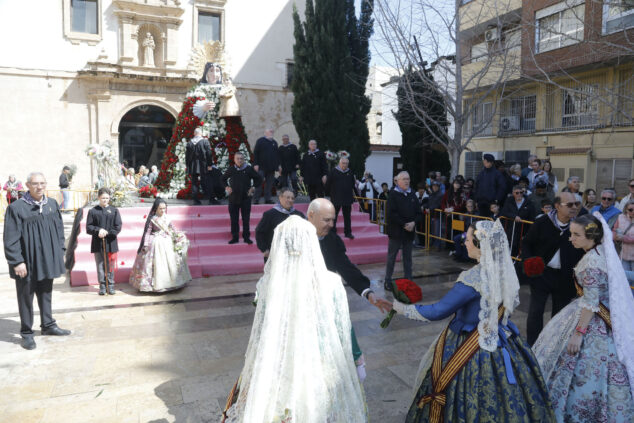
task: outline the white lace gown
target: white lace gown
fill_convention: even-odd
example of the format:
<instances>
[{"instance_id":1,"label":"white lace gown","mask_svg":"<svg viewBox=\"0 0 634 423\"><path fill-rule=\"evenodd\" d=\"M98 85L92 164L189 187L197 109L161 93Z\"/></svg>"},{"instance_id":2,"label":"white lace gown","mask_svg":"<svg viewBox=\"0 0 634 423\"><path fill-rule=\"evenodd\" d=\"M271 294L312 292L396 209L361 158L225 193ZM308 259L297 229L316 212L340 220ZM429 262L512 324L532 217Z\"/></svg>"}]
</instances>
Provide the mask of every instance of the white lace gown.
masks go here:
<instances>
[{"instance_id":1,"label":"white lace gown","mask_svg":"<svg viewBox=\"0 0 634 423\"><path fill-rule=\"evenodd\" d=\"M161 217L153 216L145 237L145 248L137 256L129 279L130 284L143 292L163 292L181 288L192 279L187 263L187 251L189 243L184 234L176 230L166 216Z\"/></svg>"},{"instance_id":2,"label":"white lace gown","mask_svg":"<svg viewBox=\"0 0 634 423\"><path fill-rule=\"evenodd\" d=\"M597 314L600 301L609 309L608 270L602 246L586 253L574 270L578 281L583 289L583 296L575 300L556 315L544 328L533 348L550 392L552 403L558 422L634 422L634 404L626 367L618 359L613 332ZM596 312L588 326L579 353L571 356L567 351L567 345L578 323L583 308Z\"/></svg>"}]
</instances>

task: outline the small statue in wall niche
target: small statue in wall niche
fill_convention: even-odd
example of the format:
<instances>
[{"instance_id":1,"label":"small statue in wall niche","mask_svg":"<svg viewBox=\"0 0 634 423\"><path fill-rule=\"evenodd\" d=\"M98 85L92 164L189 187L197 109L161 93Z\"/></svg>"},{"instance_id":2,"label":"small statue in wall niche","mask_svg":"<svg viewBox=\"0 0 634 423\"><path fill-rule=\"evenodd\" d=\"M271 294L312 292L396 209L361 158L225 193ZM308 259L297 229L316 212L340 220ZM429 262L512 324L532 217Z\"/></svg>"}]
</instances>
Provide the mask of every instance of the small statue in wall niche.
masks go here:
<instances>
[{"instance_id":1,"label":"small statue in wall niche","mask_svg":"<svg viewBox=\"0 0 634 423\"><path fill-rule=\"evenodd\" d=\"M148 32L142 44L143 50L144 66L149 67L155 67L154 60L154 55L155 43L151 33Z\"/></svg>"}]
</instances>

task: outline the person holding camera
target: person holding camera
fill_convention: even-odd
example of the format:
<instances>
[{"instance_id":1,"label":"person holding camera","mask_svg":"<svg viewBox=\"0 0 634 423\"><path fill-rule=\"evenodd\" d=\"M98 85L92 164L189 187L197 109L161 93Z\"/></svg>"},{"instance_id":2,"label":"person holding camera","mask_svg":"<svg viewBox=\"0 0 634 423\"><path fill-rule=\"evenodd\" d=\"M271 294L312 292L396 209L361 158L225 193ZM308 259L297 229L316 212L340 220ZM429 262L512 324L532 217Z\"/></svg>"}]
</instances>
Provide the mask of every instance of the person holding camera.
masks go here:
<instances>
[{"instance_id":1,"label":"person holding camera","mask_svg":"<svg viewBox=\"0 0 634 423\"><path fill-rule=\"evenodd\" d=\"M362 197L367 198L372 200L363 200L369 203L366 209L369 212L371 221L377 221L377 200L381 191L381 187L374 179L373 175L369 172L365 172L364 177L361 182L357 187Z\"/></svg>"}]
</instances>

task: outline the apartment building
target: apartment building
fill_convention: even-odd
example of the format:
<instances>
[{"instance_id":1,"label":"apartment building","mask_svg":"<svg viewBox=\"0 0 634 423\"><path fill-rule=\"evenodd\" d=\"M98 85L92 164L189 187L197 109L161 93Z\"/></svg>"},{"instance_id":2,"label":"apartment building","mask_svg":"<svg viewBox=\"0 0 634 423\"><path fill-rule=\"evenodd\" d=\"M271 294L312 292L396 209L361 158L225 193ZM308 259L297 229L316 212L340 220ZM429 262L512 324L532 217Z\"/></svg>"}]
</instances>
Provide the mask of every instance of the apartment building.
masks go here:
<instances>
[{"instance_id":1,"label":"apartment building","mask_svg":"<svg viewBox=\"0 0 634 423\"><path fill-rule=\"evenodd\" d=\"M634 138L634 0L593 1L575 0L474 0L464 1L460 9L463 69L463 85L465 89L465 109L470 114L463 132L474 137L463 157L460 172L469 177L476 176L482 166L481 154L490 153L510 164L519 163L525 166L528 155L533 154L550 161L559 182L576 175L581 179L583 188L615 187L619 194L628 192L626 185L633 174ZM475 81L468 78L484 68L486 72Z\"/></svg>"}]
</instances>

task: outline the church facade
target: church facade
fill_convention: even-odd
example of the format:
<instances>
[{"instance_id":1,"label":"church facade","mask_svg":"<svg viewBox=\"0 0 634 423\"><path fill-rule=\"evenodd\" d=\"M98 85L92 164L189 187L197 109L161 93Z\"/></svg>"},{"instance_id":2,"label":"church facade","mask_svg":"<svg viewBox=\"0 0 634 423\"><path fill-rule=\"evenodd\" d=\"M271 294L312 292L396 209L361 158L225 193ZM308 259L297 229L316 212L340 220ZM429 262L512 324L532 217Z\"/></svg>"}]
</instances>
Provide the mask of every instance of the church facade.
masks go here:
<instances>
[{"instance_id":1,"label":"church facade","mask_svg":"<svg viewBox=\"0 0 634 423\"><path fill-rule=\"evenodd\" d=\"M49 188L54 189L63 165L78 166L72 189L92 188L97 177L85 152L87 146L110 140L118 150L119 160L133 167L159 165L186 93L201 79L201 65L208 60L201 45L217 40L224 45L226 63L222 73L232 78L247 135L253 144L268 126L275 130L278 138L285 132L297 143L297 135L291 119L292 94L289 85L292 74L293 43L292 0L65 0L32 0L27 2L0 2L0 35L4 41L0 47L0 108L2 119L2 153L0 157L1 180L13 173L23 181L30 170L42 170L49 181ZM28 25L20 17L29 15Z\"/></svg>"}]
</instances>

